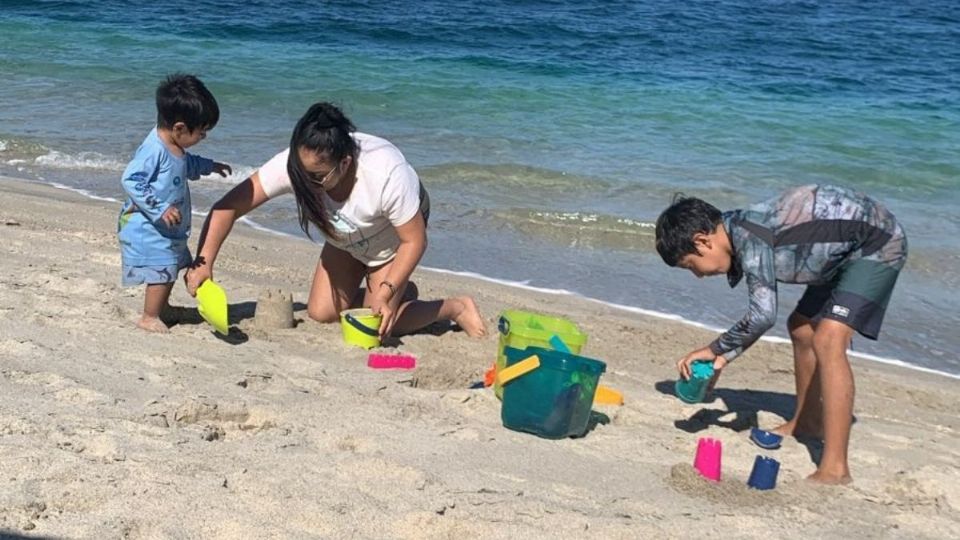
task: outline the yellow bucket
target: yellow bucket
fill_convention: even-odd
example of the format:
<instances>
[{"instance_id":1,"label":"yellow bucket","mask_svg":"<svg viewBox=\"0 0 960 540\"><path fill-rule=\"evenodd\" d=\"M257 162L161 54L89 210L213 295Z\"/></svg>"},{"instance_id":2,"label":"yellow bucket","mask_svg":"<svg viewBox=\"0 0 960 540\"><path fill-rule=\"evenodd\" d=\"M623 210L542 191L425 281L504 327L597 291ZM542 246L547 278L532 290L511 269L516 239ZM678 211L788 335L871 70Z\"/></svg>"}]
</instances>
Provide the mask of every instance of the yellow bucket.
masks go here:
<instances>
[{"instance_id":1,"label":"yellow bucket","mask_svg":"<svg viewBox=\"0 0 960 540\"><path fill-rule=\"evenodd\" d=\"M371 309L361 308L341 311L341 324L344 342L348 344L358 346L368 350L380 346L379 330L382 319L381 315L372 313Z\"/></svg>"}]
</instances>

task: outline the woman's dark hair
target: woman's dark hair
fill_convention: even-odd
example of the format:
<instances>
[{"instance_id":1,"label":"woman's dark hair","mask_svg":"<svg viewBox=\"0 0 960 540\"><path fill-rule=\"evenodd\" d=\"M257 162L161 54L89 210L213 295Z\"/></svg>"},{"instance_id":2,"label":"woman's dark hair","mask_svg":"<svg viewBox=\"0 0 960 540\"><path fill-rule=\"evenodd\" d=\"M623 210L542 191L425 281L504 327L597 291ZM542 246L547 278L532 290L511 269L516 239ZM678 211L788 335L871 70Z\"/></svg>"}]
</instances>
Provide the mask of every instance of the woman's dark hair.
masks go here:
<instances>
[{"instance_id":1,"label":"woman's dark hair","mask_svg":"<svg viewBox=\"0 0 960 540\"><path fill-rule=\"evenodd\" d=\"M199 128L211 129L216 125L219 119L219 107L213 95L198 78L192 75L177 73L168 76L158 87L156 91L157 121L158 126L165 129L170 129L178 122L183 122L191 132Z\"/></svg>"},{"instance_id":2,"label":"woman's dark hair","mask_svg":"<svg viewBox=\"0 0 960 540\"><path fill-rule=\"evenodd\" d=\"M661 213L656 222L656 249L666 264L674 268L684 256L698 252L693 239L694 235L698 233L705 234L713 233L723 218L720 210L700 199L685 197L681 194L677 194L668 208Z\"/></svg>"},{"instance_id":3,"label":"woman's dark hair","mask_svg":"<svg viewBox=\"0 0 960 540\"><path fill-rule=\"evenodd\" d=\"M333 163L339 164L345 156L352 156L355 162L359 154L359 145L350 134L355 131L355 127L339 108L329 103L322 102L312 105L296 124L291 139L287 168L298 206L299 223L303 231L310 237L309 227L310 223L321 229L328 238L337 236L330 222L321 197L312 186L315 182L305 169L299 155L299 150L303 148L324 155Z\"/></svg>"}]
</instances>

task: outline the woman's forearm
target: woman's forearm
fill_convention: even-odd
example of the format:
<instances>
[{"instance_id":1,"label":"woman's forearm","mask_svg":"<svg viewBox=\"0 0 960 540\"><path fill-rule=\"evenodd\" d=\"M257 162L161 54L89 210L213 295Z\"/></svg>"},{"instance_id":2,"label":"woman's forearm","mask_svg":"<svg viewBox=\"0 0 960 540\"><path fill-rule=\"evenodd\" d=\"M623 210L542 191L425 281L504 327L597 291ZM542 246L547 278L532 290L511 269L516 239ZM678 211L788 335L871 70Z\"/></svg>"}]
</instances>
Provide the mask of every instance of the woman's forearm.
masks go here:
<instances>
[{"instance_id":1,"label":"woman's forearm","mask_svg":"<svg viewBox=\"0 0 960 540\"><path fill-rule=\"evenodd\" d=\"M426 238L424 235L423 240L402 241L398 247L396 256L385 280L397 288L398 291L402 291L425 252L426 248Z\"/></svg>"},{"instance_id":2,"label":"woman's forearm","mask_svg":"<svg viewBox=\"0 0 960 540\"><path fill-rule=\"evenodd\" d=\"M197 263L212 266L225 240L231 231L235 221L268 200L260 184L258 172L234 187L215 204L206 218L198 241L197 254Z\"/></svg>"},{"instance_id":3,"label":"woman's forearm","mask_svg":"<svg viewBox=\"0 0 960 540\"><path fill-rule=\"evenodd\" d=\"M231 232L234 222L240 217L236 209L230 208L223 208L219 209L215 206L208 215L205 221L199 237L197 251L197 263L213 266L224 241Z\"/></svg>"}]
</instances>

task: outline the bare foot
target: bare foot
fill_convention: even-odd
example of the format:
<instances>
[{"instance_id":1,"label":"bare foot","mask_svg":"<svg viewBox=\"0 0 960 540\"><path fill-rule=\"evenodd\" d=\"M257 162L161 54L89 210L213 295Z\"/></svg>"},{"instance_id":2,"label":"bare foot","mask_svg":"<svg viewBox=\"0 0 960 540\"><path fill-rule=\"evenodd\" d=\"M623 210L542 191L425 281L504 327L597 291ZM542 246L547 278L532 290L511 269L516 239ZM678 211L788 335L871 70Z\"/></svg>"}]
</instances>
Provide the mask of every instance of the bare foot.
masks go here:
<instances>
[{"instance_id":1,"label":"bare foot","mask_svg":"<svg viewBox=\"0 0 960 540\"><path fill-rule=\"evenodd\" d=\"M169 333L169 328L165 325L163 321L158 318L143 315L140 320L136 323L136 326L141 329L149 332L160 333Z\"/></svg>"},{"instance_id":2,"label":"bare foot","mask_svg":"<svg viewBox=\"0 0 960 540\"><path fill-rule=\"evenodd\" d=\"M846 471L835 473L825 471L821 469L819 469L807 477L807 480L813 482L826 485L845 485L853 481L848 471Z\"/></svg>"},{"instance_id":3,"label":"bare foot","mask_svg":"<svg viewBox=\"0 0 960 540\"><path fill-rule=\"evenodd\" d=\"M486 328L480 312L473 299L469 297L459 297L451 299L455 307L456 312L452 319L457 324L471 337L482 337L486 335Z\"/></svg>"}]
</instances>

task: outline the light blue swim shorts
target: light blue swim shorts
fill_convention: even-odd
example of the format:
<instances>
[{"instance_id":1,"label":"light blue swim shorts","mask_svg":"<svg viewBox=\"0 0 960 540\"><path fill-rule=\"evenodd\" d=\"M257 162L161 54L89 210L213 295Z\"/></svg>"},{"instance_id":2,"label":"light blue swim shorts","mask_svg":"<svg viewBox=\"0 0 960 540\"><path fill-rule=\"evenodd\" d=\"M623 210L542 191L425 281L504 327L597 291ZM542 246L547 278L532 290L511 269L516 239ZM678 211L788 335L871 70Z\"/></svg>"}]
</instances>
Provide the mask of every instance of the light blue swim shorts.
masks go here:
<instances>
[{"instance_id":1,"label":"light blue swim shorts","mask_svg":"<svg viewBox=\"0 0 960 540\"><path fill-rule=\"evenodd\" d=\"M148 265L142 266L122 265L122 287L130 287L145 284L162 284L176 282L180 270L189 266L191 262L191 258L188 252L177 264L165 265Z\"/></svg>"}]
</instances>

